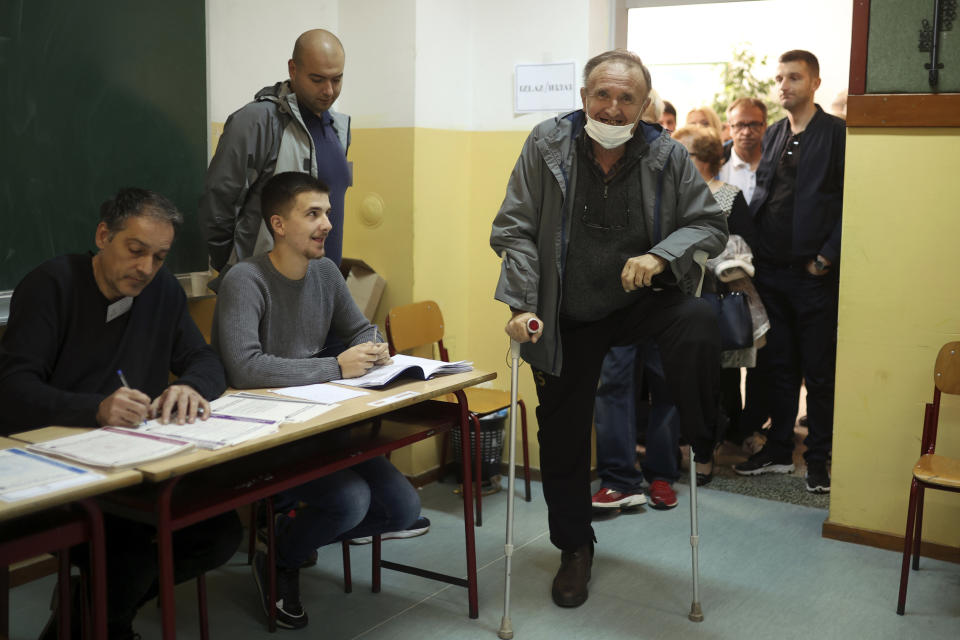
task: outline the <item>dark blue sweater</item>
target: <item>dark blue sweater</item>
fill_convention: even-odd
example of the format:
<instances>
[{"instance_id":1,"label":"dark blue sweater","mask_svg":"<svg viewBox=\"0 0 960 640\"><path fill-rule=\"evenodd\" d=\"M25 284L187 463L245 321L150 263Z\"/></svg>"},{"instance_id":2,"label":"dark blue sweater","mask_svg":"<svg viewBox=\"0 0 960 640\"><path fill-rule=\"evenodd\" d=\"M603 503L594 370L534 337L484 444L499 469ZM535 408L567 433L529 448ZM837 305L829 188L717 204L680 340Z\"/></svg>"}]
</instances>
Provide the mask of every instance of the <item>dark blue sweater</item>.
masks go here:
<instances>
[{"instance_id":1,"label":"dark blue sweater","mask_svg":"<svg viewBox=\"0 0 960 640\"><path fill-rule=\"evenodd\" d=\"M163 268L135 300L130 311L108 323L104 320L109 303L96 285L90 255L70 255L51 259L27 275L15 290L11 302L9 322L0 347L0 435L51 425L97 427L95 415L101 401L122 386L116 371L122 369L130 386L156 398L168 386L170 372L179 376L177 383L190 385L208 399L217 398L226 388L223 366L190 317L184 291L172 274Z\"/></svg>"}]
</instances>

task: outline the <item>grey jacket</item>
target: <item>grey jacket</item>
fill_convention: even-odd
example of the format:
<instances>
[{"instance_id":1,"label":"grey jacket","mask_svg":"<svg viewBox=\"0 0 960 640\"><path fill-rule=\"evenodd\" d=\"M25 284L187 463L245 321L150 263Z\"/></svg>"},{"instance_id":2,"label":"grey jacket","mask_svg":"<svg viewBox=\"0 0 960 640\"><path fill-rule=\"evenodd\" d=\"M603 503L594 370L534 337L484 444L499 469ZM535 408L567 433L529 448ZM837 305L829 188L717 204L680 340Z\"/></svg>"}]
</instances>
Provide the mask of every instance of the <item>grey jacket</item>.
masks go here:
<instances>
[{"instance_id":1,"label":"grey jacket","mask_svg":"<svg viewBox=\"0 0 960 640\"><path fill-rule=\"evenodd\" d=\"M495 298L516 310L536 312L545 324L541 339L535 344L526 342L522 349L523 358L534 367L556 376L562 369L562 348L559 335L559 320L565 259L571 224L570 206L574 199L572 190L576 184L577 156L575 141L585 123L583 110L540 123L528 136L508 183L505 198L493 223L490 241L492 248L503 258ZM642 204L649 236L641 245L652 247L649 252L666 260L676 281L684 291L693 294L701 277L701 269L694 261L694 252L705 251L710 257L719 254L725 246L727 235L726 222L718 204L689 158L687 151L658 126L641 123L635 135L643 136L646 148L640 161Z\"/></svg>"},{"instance_id":2,"label":"grey jacket","mask_svg":"<svg viewBox=\"0 0 960 640\"><path fill-rule=\"evenodd\" d=\"M301 117L295 94L287 80L258 91L254 100L229 116L206 175L205 190L199 204L199 218L210 256L211 266L224 274L226 266L246 258L272 249L272 238L262 222L260 207L260 193L267 180L277 172L298 171L317 176L316 154L313 141ZM333 125L346 154L350 142L350 116L332 111Z\"/></svg>"}]
</instances>

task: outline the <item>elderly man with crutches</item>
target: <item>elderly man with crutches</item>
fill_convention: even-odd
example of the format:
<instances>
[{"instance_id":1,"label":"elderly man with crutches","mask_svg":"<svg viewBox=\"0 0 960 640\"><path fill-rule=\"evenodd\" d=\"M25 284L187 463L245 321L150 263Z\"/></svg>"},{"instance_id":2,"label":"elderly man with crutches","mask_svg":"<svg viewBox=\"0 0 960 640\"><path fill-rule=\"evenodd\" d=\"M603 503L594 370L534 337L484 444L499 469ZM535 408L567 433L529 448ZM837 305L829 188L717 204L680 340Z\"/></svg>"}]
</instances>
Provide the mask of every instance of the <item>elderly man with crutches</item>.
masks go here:
<instances>
[{"instance_id":1,"label":"elderly man with crutches","mask_svg":"<svg viewBox=\"0 0 960 640\"><path fill-rule=\"evenodd\" d=\"M658 126L639 121L651 89L649 72L636 55L619 49L595 56L584 68L583 109L543 122L530 133L510 178L502 205L493 224L491 246L503 258L496 298L509 306L513 315L505 328L532 369L537 389L541 471L552 543L561 550L561 564L552 585L552 599L559 607L577 607L587 600L595 543L590 496L590 440L594 398L602 360L610 347L654 338L662 355L667 382L680 413L682 430L700 463L711 461L720 349L716 317L710 305L694 296L702 273L694 255L717 255L725 246L728 228L718 205L690 160L687 151ZM532 319L543 326L531 332L528 323Z\"/></svg>"}]
</instances>

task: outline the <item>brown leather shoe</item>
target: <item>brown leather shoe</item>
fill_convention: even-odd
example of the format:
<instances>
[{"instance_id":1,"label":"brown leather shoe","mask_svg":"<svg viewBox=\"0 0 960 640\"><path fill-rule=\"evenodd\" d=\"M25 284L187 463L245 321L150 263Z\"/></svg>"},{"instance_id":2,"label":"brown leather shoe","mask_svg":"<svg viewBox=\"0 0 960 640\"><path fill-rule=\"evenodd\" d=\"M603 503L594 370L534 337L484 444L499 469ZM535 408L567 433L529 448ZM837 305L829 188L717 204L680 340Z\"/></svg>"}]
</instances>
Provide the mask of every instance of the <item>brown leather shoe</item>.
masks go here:
<instances>
[{"instance_id":1,"label":"brown leather shoe","mask_svg":"<svg viewBox=\"0 0 960 640\"><path fill-rule=\"evenodd\" d=\"M563 607L576 607L582 605L587 599L588 595L587 584L590 580L592 563L594 551L592 542L589 542L576 550L571 552L565 551L561 553L561 564L553 582L552 591L552 598L556 605Z\"/></svg>"}]
</instances>

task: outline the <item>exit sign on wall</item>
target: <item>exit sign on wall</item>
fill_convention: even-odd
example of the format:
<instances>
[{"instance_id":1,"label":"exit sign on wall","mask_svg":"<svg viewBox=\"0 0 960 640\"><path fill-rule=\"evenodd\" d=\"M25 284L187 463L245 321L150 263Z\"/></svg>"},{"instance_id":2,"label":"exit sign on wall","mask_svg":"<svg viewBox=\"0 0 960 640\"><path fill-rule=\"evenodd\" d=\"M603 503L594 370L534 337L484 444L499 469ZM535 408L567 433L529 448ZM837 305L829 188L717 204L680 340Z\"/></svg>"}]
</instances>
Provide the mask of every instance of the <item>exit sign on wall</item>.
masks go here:
<instances>
[{"instance_id":1,"label":"exit sign on wall","mask_svg":"<svg viewBox=\"0 0 960 640\"><path fill-rule=\"evenodd\" d=\"M560 112L569 111L577 108L577 91L576 68L574 62L562 63L540 64L515 64L515 112L522 113L545 111Z\"/></svg>"}]
</instances>

